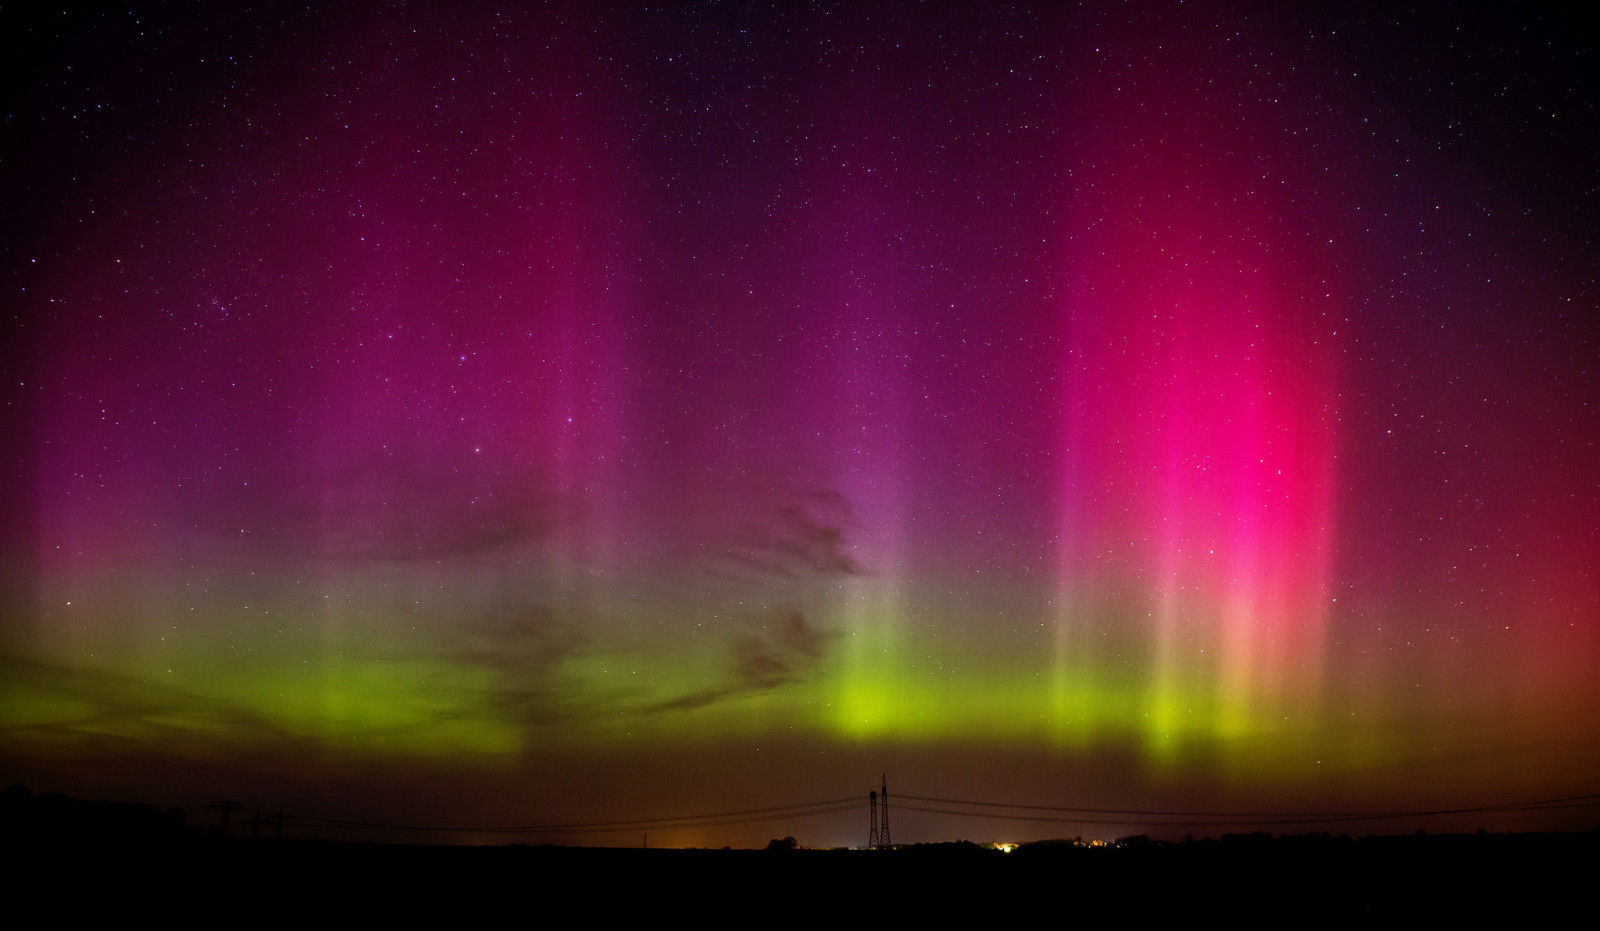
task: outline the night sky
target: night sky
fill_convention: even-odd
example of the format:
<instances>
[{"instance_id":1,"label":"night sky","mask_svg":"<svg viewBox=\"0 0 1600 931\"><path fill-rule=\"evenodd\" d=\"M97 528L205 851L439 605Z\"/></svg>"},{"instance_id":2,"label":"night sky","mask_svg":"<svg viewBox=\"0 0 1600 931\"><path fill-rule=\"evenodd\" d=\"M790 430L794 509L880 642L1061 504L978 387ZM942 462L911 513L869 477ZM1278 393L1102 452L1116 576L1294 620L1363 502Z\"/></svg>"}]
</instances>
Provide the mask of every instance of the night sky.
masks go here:
<instances>
[{"instance_id":1,"label":"night sky","mask_svg":"<svg viewBox=\"0 0 1600 931\"><path fill-rule=\"evenodd\" d=\"M649 819L859 797L860 805L822 817L651 831L650 844L864 843L867 794L887 772L891 794L1139 812L1365 812L1490 806L1600 792L1600 155L1595 31L1537 8L1467 14L1394 8L1291 13L1274 4L510 4L257 5L171 3L5 12L0 301L0 783L189 808L225 798L300 815L395 824L502 826ZM1136 814L1004 822L903 809L893 811L896 841L1221 833ZM1351 822L1334 831L1589 828L1590 808ZM638 844L638 833L476 832L427 839Z\"/></svg>"}]
</instances>

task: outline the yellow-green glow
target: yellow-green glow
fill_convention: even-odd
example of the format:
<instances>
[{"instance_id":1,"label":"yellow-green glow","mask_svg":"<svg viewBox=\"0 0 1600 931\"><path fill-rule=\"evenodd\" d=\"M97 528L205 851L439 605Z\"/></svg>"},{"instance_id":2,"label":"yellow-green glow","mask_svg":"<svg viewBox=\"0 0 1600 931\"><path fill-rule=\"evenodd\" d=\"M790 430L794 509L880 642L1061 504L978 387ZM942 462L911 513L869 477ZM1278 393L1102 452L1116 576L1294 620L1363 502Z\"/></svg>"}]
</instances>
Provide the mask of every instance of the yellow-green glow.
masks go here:
<instances>
[{"instance_id":1,"label":"yellow-green glow","mask_svg":"<svg viewBox=\"0 0 1600 931\"><path fill-rule=\"evenodd\" d=\"M73 682L89 682L100 661L83 662L75 679L13 682L5 706L5 724L13 728L58 728L144 739L310 740L351 752L494 757L536 748L548 740L605 745L617 741L713 741L783 730L826 735L856 743L886 740L915 744L949 740L1084 749L1102 742L1137 743L1157 766L1178 765L1197 749L1221 740L1252 740L1275 729L1243 704L1217 695L1211 679L1201 673L1151 684L1118 663L1045 662L1032 655L1000 652L980 640L907 625L879 599L855 618L861 629L839 633L834 650L803 675L766 681L741 678L721 641L660 637L570 656L541 672L560 692L553 699L559 730L496 699L510 673L475 662L430 656L424 646L392 638L379 649L352 633L309 654L294 645L278 654L257 645L243 655L213 646L183 658L167 650L128 651L116 661L118 687L134 693L133 712L100 715L92 688L75 689Z\"/></svg>"},{"instance_id":2,"label":"yellow-green glow","mask_svg":"<svg viewBox=\"0 0 1600 931\"><path fill-rule=\"evenodd\" d=\"M1246 688L1225 673L1214 654L1140 627L1144 614L1082 604L1043 623L1020 596L997 614L981 614L966 605L934 602L908 582L861 577L815 598L801 629L776 612L763 623L719 628L667 613L651 626L640 608L623 623L602 623L621 610L602 602L602 622L586 615L582 635L563 640L564 618L554 611L508 625L440 631L386 616L380 595L352 586L340 609L283 618L280 627L233 622L225 613L181 632L153 623L112 623L109 603L86 609L69 649L42 660L37 674L8 677L0 720L14 740L69 745L78 738L108 737L197 754L286 742L360 756L452 758L490 766L553 750L669 747L760 740L772 735L861 746L974 744L1069 753L1135 752L1149 773L1179 775L1198 765L1237 781L1293 779L1325 756L1374 766L1408 749L1373 737L1382 725L1370 701L1345 702L1333 713L1322 689Z\"/></svg>"}]
</instances>

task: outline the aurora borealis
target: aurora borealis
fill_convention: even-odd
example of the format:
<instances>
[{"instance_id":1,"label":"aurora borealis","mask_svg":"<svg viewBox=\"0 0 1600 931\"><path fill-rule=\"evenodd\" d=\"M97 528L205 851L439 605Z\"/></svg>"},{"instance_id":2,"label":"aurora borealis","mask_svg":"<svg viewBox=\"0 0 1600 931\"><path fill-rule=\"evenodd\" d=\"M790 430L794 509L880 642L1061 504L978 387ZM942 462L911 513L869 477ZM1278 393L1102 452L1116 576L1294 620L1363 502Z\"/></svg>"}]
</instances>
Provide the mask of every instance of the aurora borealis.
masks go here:
<instances>
[{"instance_id":1,"label":"aurora borealis","mask_svg":"<svg viewBox=\"0 0 1600 931\"><path fill-rule=\"evenodd\" d=\"M1595 58L1592 32L1541 14L1256 11L1247 5L503 5L409 4L246 12L180 4L13 14L5 125L5 558L0 625L0 778L47 790L195 805L223 797L333 817L430 824L533 824L651 817L866 794L883 770L909 793L1062 805L1209 811L1466 807L1592 793L1600 767L1600 429ZM860 842L865 812L828 821L659 833L659 843ZM1088 835L1066 824L995 825L904 816L904 840ZM1461 822L1502 828L1591 827L1590 808Z\"/></svg>"}]
</instances>

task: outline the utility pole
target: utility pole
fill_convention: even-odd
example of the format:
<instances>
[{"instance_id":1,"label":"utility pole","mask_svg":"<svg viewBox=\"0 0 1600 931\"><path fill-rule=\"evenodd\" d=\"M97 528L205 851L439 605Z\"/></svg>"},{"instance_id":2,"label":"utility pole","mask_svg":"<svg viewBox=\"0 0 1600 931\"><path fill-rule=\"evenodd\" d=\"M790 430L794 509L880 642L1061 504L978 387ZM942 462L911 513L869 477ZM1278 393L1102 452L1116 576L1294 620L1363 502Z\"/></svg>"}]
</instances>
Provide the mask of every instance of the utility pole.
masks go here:
<instances>
[{"instance_id":1,"label":"utility pole","mask_svg":"<svg viewBox=\"0 0 1600 931\"><path fill-rule=\"evenodd\" d=\"M220 821L219 828L222 836L227 838L229 829L229 816L232 811L243 809L245 806L237 802L225 800L211 802L207 807L220 809Z\"/></svg>"}]
</instances>

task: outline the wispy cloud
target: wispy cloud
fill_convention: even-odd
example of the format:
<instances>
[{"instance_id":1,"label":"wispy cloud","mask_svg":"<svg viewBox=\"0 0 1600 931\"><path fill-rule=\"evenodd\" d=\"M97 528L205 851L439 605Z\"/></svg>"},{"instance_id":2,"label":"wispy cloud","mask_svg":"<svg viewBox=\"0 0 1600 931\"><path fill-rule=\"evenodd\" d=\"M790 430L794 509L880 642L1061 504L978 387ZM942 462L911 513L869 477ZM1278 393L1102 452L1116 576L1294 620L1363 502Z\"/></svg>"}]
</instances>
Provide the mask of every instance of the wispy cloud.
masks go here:
<instances>
[{"instance_id":1,"label":"wispy cloud","mask_svg":"<svg viewBox=\"0 0 1600 931\"><path fill-rule=\"evenodd\" d=\"M732 676L725 684L692 692L650 705L643 710L655 713L699 708L770 691L804 679L815 670L824 659L830 636L816 629L798 612L791 612L773 624L765 626L759 631L736 636L731 643Z\"/></svg>"}]
</instances>

